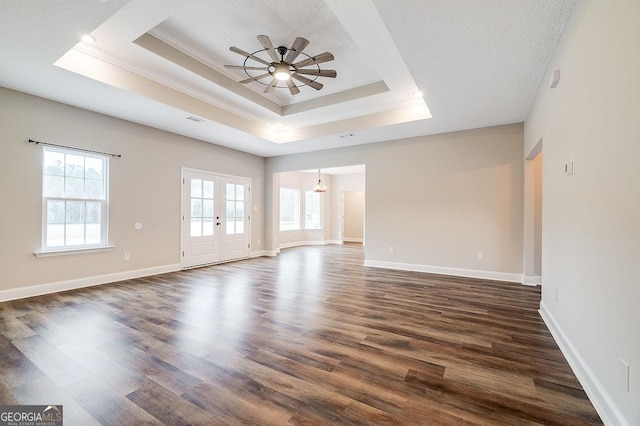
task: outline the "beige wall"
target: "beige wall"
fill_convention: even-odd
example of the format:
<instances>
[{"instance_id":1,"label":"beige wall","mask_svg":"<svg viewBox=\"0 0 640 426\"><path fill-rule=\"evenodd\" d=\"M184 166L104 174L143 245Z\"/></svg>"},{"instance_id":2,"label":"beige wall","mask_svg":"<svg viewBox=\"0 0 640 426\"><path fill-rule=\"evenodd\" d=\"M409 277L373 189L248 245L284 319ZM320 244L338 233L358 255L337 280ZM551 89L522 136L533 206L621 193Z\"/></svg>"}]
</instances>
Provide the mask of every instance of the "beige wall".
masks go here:
<instances>
[{"instance_id":1,"label":"beige wall","mask_svg":"<svg viewBox=\"0 0 640 426\"><path fill-rule=\"evenodd\" d=\"M561 79L557 89L549 89L545 78L525 125L525 157L540 140L544 140L542 249L543 257L543 286L542 311L591 398L607 424L640 424L640 244L640 99L640 0L599 1L581 0L577 4L549 70L561 68ZM630 367L630 391L624 389L620 372L622 358ZM570 160L575 160L575 176L565 176L563 164Z\"/></svg>"},{"instance_id":2,"label":"beige wall","mask_svg":"<svg viewBox=\"0 0 640 426\"><path fill-rule=\"evenodd\" d=\"M456 273L483 274L510 280L520 280L522 273L523 185L523 125L516 124L413 139L279 157L267 158L265 181L270 182L274 173L285 171L362 164L366 164L366 242L365 255L368 262L384 262L390 266ZM483 252L484 260L476 260L477 252ZM388 246L394 246L394 254L388 254ZM268 206L264 209L267 215L270 210ZM267 245L272 237L267 234Z\"/></svg>"},{"instance_id":3,"label":"beige wall","mask_svg":"<svg viewBox=\"0 0 640 426\"><path fill-rule=\"evenodd\" d=\"M343 226L342 213L343 205L342 194L347 191L365 191L365 173L356 173L352 174L334 175L332 181L332 193L331 193L333 209L332 210L332 235L331 239L335 241L342 241L343 235Z\"/></svg>"},{"instance_id":4,"label":"beige wall","mask_svg":"<svg viewBox=\"0 0 640 426\"><path fill-rule=\"evenodd\" d=\"M344 193L343 214L343 225L344 229L343 234L343 241L359 242L363 242L364 234L365 192L363 191L345 191Z\"/></svg>"},{"instance_id":5,"label":"beige wall","mask_svg":"<svg viewBox=\"0 0 640 426\"><path fill-rule=\"evenodd\" d=\"M0 259L2 274L0 290L141 270L152 270L180 264L180 186L181 166L225 174L252 178L252 204L259 207L252 220L252 249L259 250L263 231L262 206L264 159L251 155L205 143L24 94L0 88L0 116L2 163L0 170L0 192L3 198L0 213ZM122 154L122 158L110 160L110 208L109 239L116 249L107 252L39 258L33 255L41 247L41 179L42 147L27 143L28 138L47 142ZM139 232L134 229L134 222L142 222L144 226ZM131 261L123 261L124 251L131 252Z\"/></svg>"}]
</instances>

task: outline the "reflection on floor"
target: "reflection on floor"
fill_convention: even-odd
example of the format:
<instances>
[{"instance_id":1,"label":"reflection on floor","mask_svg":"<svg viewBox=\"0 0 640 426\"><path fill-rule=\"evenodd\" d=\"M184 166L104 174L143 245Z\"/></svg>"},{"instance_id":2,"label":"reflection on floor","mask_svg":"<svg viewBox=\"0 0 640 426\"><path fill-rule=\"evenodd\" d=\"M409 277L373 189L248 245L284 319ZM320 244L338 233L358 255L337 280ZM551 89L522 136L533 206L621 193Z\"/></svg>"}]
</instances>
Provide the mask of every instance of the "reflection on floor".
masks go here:
<instances>
[{"instance_id":1,"label":"reflection on floor","mask_svg":"<svg viewBox=\"0 0 640 426\"><path fill-rule=\"evenodd\" d=\"M0 404L64 404L65 424L218 424L355 423L378 424L600 424L599 418L537 313L540 297L538 289L521 285L363 267L363 248L354 244L286 249L278 257L254 259L0 304Z\"/></svg>"}]
</instances>

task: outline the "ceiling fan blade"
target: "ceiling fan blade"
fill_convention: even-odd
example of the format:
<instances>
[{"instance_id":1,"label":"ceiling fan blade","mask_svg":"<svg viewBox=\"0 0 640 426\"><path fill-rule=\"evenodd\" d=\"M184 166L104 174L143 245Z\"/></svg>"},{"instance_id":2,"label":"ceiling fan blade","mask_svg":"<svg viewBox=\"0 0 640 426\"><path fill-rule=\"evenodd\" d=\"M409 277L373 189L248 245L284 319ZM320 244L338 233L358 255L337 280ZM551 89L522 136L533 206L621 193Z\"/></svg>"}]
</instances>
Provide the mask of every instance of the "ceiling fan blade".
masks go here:
<instances>
[{"instance_id":1,"label":"ceiling fan blade","mask_svg":"<svg viewBox=\"0 0 640 426\"><path fill-rule=\"evenodd\" d=\"M245 57L248 57L258 62L268 66L271 65L270 63L265 60L245 51L234 46L231 46L229 50L233 52L241 55Z\"/></svg>"},{"instance_id":2,"label":"ceiling fan blade","mask_svg":"<svg viewBox=\"0 0 640 426\"><path fill-rule=\"evenodd\" d=\"M300 91L295 85L291 79L285 80L291 94L294 95L295 95L301 92Z\"/></svg>"},{"instance_id":3,"label":"ceiling fan blade","mask_svg":"<svg viewBox=\"0 0 640 426\"><path fill-rule=\"evenodd\" d=\"M334 70L328 70L308 69L297 69L296 72L300 74L310 75L314 75L323 77L327 77L334 78L337 76L337 72Z\"/></svg>"},{"instance_id":4,"label":"ceiling fan blade","mask_svg":"<svg viewBox=\"0 0 640 426\"><path fill-rule=\"evenodd\" d=\"M232 65L224 65L225 68L233 69L246 70L260 70L264 71L268 70L268 67L254 67L250 66Z\"/></svg>"},{"instance_id":5,"label":"ceiling fan blade","mask_svg":"<svg viewBox=\"0 0 640 426\"><path fill-rule=\"evenodd\" d=\"M265 88L264 93L268 93L272 92L275 87L276 87L279 80L278 80L274 77L267 87Z\"/></svg>"},{"instance_id":6,"label":"ceiling fan blade","mask_svg":"<svg viewBox=\"0 0 640 426\"><path fill-rule=\"evenodd\" d=\"M291 77L298 80L307 85L317 90L318 90L322 89L323 85L320 83L316 81L307 78L296 73L292 73Z\"/></svg>"},{"instance_id":7,"label":"ceiling fan blade","mask_svg":"<svg viewBox=\"0 0 640 426\"><path fill-rule=\"evenodd\" d=\"M290 64L293 62L309 43L309 41L301 37L297 37L294 42L286 57L284 61Z\"/></svg>"},{"instance_id":8,"label":"ceiling fan blade","mask_svg":"<svg viewBox=\"0 0 640 426\"><path fill-rule=\"evenodd\" d=\"M267 49L267 53L269 54L273 61L274 62L278 63L282 60L278 57L278 55L269 37L265 35L258 35L257 38L265 49Z\"/></svg>"},{"instance_id":9,"label":"ceiling fan blade","mask_svg":"<svg viewBox=\"0 0 640 426\"><path fill-rule=\"evenodd\" d=\"M296 68L298 68L310 65L322 63L334 60L334 56L329 52L325 52L320 54L301 61L292 65Z\"/></svg>"},{"instance_id":10,"label":"ceiling fan blade","mask_svg":"<svg viewBox=\"0 0 640 426\"><path fill-rule=\"evenodd\" d=\"M266 73L261 75L260 75L243 80L239 81L239 83L243 83L243 84L258 80L262 79L271 75L270 73Z\"/></svg>"}]
</instances>

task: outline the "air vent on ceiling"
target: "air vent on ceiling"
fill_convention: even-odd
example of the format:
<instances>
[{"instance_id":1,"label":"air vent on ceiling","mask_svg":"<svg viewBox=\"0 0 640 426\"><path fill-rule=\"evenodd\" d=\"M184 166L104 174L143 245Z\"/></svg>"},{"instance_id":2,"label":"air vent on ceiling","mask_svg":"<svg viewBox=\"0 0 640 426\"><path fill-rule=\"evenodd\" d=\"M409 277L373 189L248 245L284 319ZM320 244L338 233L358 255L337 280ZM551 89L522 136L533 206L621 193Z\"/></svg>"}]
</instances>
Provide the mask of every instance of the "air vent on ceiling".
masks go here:
<instances>
[{"instance_id":1,"label":"air vent on ceiling","mask_svg":"<svg viewBox=\"0 0 640 426\"><path fill-rule=\"evenodd\" d=\"M190 120L197 123L204 122L205 120L201 118L195 116L191 116L186 118L188 119L186 120Z\"/></svg>"},{"instance_id":2,"label":"air vent on ceiling","mask_svg":"<svg viewBox=\"0 0 640 426\"><path fill-rule=\"evenodd\" d=\"M343 138L348 138L353 137L356 135L353 133L345 133L347 134L343 134L338 137L345 139Z\"/></svg>"}]
</instances>

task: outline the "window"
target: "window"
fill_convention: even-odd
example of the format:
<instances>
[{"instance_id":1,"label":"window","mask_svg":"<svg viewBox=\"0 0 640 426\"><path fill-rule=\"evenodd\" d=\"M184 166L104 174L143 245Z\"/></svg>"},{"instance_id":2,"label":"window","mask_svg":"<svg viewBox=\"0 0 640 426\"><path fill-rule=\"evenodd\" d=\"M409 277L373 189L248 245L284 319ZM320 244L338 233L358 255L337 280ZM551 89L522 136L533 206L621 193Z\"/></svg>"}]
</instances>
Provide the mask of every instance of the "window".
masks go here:
<instances>
[{"instance_id":1,"label":"window","mask_svg":"<svg viewBox=\"0 0 640 426\"><path fill-rule=\"evenodd\" d=\"M305 229L322 229L321 220L321 200L320 195L322 194L309 190L307 190L305 194Z\"/></svg>"},{"instance_id":2,"label":"window","mask_svg":"<svg viewBox=\"0 0 640 426\"><path fill-rule=\"evenodd\" d=\"M295 189L281 188L280 191L280 231L289 230L296 230L300 229L300 191Z\"/></svg>"},{"instance_id":3,"label":"window","mask_svg":"<svg viewBox=\"0 0 640 426\"><path fill-rule=\"evenodd\" d=\"M101 247L107 245L107 222L108 212L107 203L108 157L99 155L87 154L72 150L44 147L43 157L43 250L53 250Z\"/></svg>"}]
</instances>

